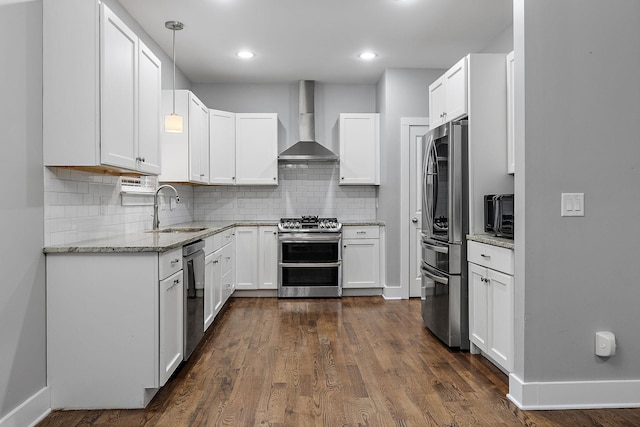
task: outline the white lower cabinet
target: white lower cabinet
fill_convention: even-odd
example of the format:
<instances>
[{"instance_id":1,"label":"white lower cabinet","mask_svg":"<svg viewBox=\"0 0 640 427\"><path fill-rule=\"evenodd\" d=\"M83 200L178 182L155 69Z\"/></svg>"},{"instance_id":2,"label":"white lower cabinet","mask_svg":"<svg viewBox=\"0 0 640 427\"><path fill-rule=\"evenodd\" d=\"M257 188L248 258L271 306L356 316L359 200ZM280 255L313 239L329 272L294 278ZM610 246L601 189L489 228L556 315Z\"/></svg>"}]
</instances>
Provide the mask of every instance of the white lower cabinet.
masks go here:
<instances>
[{"instance_id":1,"label":"white lower cabinet","mask_svg":"<svg viewBox=\"0 0 640 427\"><path fill-rule=\"evenodd\" d=\"M205 275L204 306L204 327L205 331L209 328L227 300L234 290L233 279L233 261L235 229L232 228L220 233L216 234L205 239Z\"/></svg>"},{"instance_id":2,"label":"white lower cabinet","mask_svg":"<svg viewBox=\"0 0 640 427\"><path fill-rule=\"evenodd\" d=\"M378 288L383 286L380 280L380 231L378 226L343 226L342 270L343 288Z\"/></svg>"},{"instance_id":3,"label":"white lower cabinet","mask_svg":"<svg viewBox=\"0 0 640 427\"><path fill-rule=\"evenodd\" d=\"M278 243L277 226L248 226L246 227L237 227L236 238L236 286L238 290L277 289L277 255Z\"/></svg>"},{"instance_id":4,"label":"white lower cabinet","mask_svg":"<svg viewBox=\"0 0 640 427\"><path fill-rule=\"evenodd\" d=\"M184 312L184 293L183 272L181 270L161 281L160 282L160 382L160 386L164 385L175 370L183 360L184 346L184 330L183 326Z\"/></svg>"},{"instance_id":5,"label":"white lower cabinet","mask_svg":"<svg viewBox=\"0 0 640 427\"><path fill-rule=\"evenodd\" d=\"M129 408L144 408L181 362L183 349L183 304L182 249L178 248L164 253L151 252L129 253L48 253L46 257L47 279L47 383L49 387L52 409Z\"/></svg>"},{"instance_id":6,"label":"white lower cabinet","mask_svg":"<svg viewBox=\"0 0 640 427\"><path fill-rule=\"evenodd\" d=\"M220 296L221 286L220 281L221 277L220 272L221 266L220 259L221 257L219 251L214 252L205 257L205 276L204 299L204 329L207 330L211 324L212 324L220 304Z\"/></svg>"},{"instance_id":7,"label":"white lower cabinet","mask_svg":"<svg viewBox=\"0 0 640 427\"><path fill-rule=\"evenodd\" d=\"M514 258L512 250L475 242L468 242L469 276L469 333L471 342L494 362L510 373L513 369L514 291L513 262Z\"/></svg>"}]
</instances>

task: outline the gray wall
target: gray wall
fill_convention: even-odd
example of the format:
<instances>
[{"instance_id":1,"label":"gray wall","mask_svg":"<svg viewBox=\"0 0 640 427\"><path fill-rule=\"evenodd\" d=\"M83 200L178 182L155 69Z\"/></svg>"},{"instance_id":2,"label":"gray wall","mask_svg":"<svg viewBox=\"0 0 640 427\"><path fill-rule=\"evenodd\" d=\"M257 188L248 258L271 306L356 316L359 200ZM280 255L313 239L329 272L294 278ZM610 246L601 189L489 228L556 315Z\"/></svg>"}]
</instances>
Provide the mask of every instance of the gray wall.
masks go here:
<instances>
[{"instance_id":1,"label":"gray wall","mask_svg":"<svg viewBox=\"0 0 640 427\"><path fill-rule=\"evenodd\" d=\"M192 84L192 91L210 108L234 112L265 112L278 113L279 127L279 150L282 151L298 141L298 83L289 84ZM375 112L375 85L354 85L315 83L315 105L316 141L337 153L339 149L338 121L340 113L366 113Z\"/></svg>"},{"instance_id":2,"label":"gray wall","mask_svg":"<svg viewBox=\"0 0 640 427\"><path fill-rule=\"evenodd\" d=\"M0 70L0 91L2 98L0 105L0 128L2 132L0 147L0 178L4 184L0 212L1 237L0 254L3 275L0 305L0 419L46 386L45 262L42 252L44 212L43 202L42 133L42 1L0 5L0 51L3 55Z\"/></svg>"},{"instance_id":3,"label":"gray wall","mask_svg":"<svg viewBox=\"0 0 640 427\"><path fill-rule=\"evenodd\" d=\"M544 0L534 1L516 0L514 22L517 88L516 93L517 168L515 177L517 197L516 276L517 319L516 374L526 382L536 381L640 379L640 352L638 304L640 300L640 261L640 140L638 129L640 114L640 2L627 0ZM560 217L560 192L585 192L585 216L581 218ZM618 354L608 360L594 356L594 332L608 329L617 335Z\"/></svg>"},{"instance_id":4,"label":"gray wall","mask_svg":"<svg viewBox=\"0 0 640 427\"><path fill-rule=\"evenodd\" d=\"M156 56L162 61L162 81L161 85L163 89L171 89L173 86L173 64L171 56L168 56L159 46L142 28L129 14L123 6L116 0L102 0L130 29L134 31L147 47L153 51ZM176 68L176 89L191 89L191 83L182 72L177 65ZM179 54L178 46L179 33L176 34L176 58ZM170 30L165 30L170 34ZM169 49L168 54L172 53ZM164 25L163 22L158 25ZM178 58L177 64L180 62Z\"/></svg>"},{"instance_id":5,"label":"gray wall","mask_svg":"<svg viewBox=\"0 0 640 427\"><path fill-rule=\"evenodd\" d=\"M513 32L514 30L513 25L510 25L500 34L483 49L480 53L507 53L512 51L514 47L514 43Z\"/></svg>"},{"instance_id":6,"label":"gray wall","mask_svg":"<svg viewBox=\"0 0 640 427\"><path fill-rule=\"evenodd\" d=\"M379 191L379 199L378 218L386 223L386 269L387 275L386 280L387 286L400 286L400 261L398 257L400 250L400 231L403 220L400 216L400 179L401 175L400 140L400 121L402 117L427 117L429 112L428 97L428 86L440 76L446 70L434 69L387 69L378 84L378 101L381 112L381 185Z\"/></svg>"}]
</instances>

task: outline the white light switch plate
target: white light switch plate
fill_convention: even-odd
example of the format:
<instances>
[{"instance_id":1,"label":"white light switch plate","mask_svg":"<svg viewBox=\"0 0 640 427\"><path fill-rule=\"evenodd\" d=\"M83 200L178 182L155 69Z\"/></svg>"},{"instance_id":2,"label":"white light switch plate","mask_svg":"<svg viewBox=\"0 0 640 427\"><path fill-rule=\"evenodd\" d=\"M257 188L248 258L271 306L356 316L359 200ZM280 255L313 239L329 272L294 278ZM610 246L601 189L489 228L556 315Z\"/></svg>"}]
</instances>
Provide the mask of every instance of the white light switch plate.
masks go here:
<instances>
[{"instance_id":1,"label":"white light switch plate","mask_svg":"<svg viewBox=\"0 0 640 427\"><path fill-rule=\"evenodd\" d=\"M584 216L584 193L561 193L561 216Z\"/></svg>"}]
</instances>

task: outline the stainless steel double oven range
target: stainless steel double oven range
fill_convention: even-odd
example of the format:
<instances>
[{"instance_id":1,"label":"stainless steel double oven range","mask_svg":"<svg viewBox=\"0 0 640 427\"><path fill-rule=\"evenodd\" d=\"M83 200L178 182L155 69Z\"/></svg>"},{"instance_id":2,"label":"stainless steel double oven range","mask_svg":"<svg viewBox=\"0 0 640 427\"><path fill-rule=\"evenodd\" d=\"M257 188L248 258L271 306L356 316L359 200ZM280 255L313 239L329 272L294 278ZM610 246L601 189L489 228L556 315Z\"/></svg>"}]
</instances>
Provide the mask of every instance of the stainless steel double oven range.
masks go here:
<instances>
[{"instance_id":1,"label":"stainless steel double oven range","mask_svg":"<svg viewBox=\"0 0 640 427\"><path fill-rule=\"evenodd\" d=\"M282 218L278 226L279 233L278 268L278 297L285 298L330 297L342 297L342 255L341 234L342 224L338 222L336 218L319 218L315 216L303 216L299 218Z\"/></svg>"},{"instance_id":2,"label":"stainless steel double oven range","mask_svg":"<svg viewBox=\"0 0 640 427\"><path fill-rule=\"evenodd\" d=\"M467 120L446 123L433 129L423 137L422 222L422 287L421 291L422 303L422 315L425 326L447 345L465 350L469 348L467 257L466 256L466 235L468 231L468 200Z\"/></svg>"}]
</instances>

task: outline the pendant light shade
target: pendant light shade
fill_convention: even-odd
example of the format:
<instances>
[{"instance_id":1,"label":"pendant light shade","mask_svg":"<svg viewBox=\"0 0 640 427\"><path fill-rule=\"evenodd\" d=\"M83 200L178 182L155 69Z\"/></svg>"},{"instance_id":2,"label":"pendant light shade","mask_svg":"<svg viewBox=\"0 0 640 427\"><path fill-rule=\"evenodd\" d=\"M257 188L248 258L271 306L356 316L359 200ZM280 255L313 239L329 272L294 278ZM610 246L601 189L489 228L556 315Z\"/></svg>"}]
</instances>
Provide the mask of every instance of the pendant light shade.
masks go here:
<instances>
[{"instance_id":1,"label":"pendant light shade","mask_svg":"<svg viewBox=\"0 0 640 427\"><path fill-rule=\"evenodd\" d=\"M165 132L175 133L179 133L183 132L183 117L175 113L175 71L176 67L175 56L175 32L183 29L184 25L180 22L176 21L165 21L165 27L173 31L173 59L172 57L173 65L173 106L172 113L165 116L164 126L165 128Z\"/></svg>"}]
</instances>

